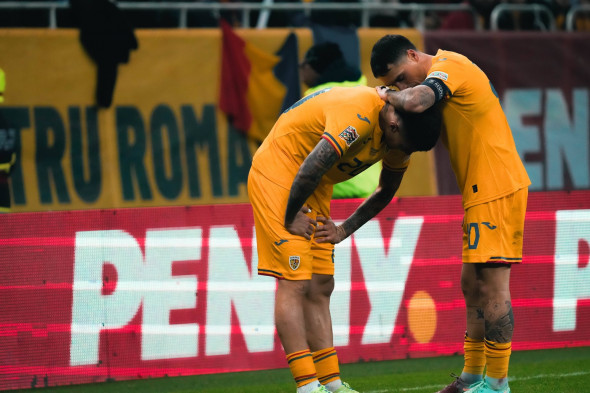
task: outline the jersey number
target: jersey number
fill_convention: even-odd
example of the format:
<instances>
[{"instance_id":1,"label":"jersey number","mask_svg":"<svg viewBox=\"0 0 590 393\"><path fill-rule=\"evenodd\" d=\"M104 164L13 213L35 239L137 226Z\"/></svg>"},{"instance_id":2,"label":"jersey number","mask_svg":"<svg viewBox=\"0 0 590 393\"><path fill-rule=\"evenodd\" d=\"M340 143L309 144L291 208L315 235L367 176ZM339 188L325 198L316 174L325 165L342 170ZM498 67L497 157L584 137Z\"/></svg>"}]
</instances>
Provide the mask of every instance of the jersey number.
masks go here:
<instances>
[{"instance_id":1,"label":"jersey number","mask_svg":"<svg viewBox=\"0 0 590 393\"><path fill-rule=\"evenodd\" d=\"M479 241L480 236L478 223L469 223L468 226L468 248L471 249L477 249Z\"/></svg>"},{"instance_id":2,"label":"jersey number","mask_svg":"<svg viewBox=\"0 0 590 393\"><path fill-rule=\"evenodd\" d=\"M371 166L370 164L365 164L361 161L356 158L353 158L354 164L345 162L338 165L337 167L340 171L345 172L352 177L355 176L359 174Z\"/></svg>"}]
</instances>

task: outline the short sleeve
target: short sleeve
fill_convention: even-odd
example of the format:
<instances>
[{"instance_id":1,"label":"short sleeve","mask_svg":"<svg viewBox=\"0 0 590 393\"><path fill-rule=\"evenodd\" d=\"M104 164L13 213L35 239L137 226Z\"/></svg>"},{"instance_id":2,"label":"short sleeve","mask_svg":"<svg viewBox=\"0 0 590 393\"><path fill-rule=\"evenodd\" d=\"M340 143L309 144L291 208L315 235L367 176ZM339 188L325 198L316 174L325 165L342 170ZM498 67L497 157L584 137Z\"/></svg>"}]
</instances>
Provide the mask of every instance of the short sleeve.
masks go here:
<instances>
[{"instance_id":1,"label":"short sleeve","mask_svg":"<svg viewBox=\"0 0 590 393\"><path fill-rule=\"evenodd\" d=\"M461 70L461 65L455 61L442 56L435 58L434 62L427 75L426 79L434 78L440 80L444 85L448 91L446 93L452 96L456 91L464 82L467 74Z\"/></svg>"},{"instance_id":2,"label":"short sleeve","mask_svg":"<svg viewBox=\"0 0 590 393\"><path fill-rule=\"evenodd\" d=\"M326 139L337 151L340 156L344 155L354 143L359 143L372 133L379 119L374 117L374 112L370 112L362 109L356 105L347 105L339 108L332 107L326 109L326 119L325 130L322 138Z\"/></svg>"}]
</instances>

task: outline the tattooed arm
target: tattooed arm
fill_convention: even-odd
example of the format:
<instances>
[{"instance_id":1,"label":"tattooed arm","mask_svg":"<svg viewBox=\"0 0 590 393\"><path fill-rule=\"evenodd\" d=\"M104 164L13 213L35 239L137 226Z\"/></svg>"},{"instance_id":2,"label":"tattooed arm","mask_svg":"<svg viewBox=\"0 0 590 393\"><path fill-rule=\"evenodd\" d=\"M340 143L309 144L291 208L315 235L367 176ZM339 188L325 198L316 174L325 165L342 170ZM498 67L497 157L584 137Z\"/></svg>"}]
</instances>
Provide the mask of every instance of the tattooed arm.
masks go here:
<instances>
[{"instance_id":1,"label":"tattooed arm","mask_svg":"<svg viewBox=\"0 0 590 393\"><path fill-rule=\"evenodd\" d=\"M322 138L304 161L299 170L292 184L285 214L285 219L284 223L285 227L290 233L302 236L309 240L310 236L313 232L316 222L305 215L307 208L303 206L305 202L313 193L319 184L323 175L332 167L339 157L338 153L330 143Z\"/></svg>"},{"instance_id":2,"label":"tattooed arm","mask_svg":"<svg viewBox=\"0 0 590 393\"><path fill-rule=\"evenodd\" d=\"M387 101L398 110L402 110L408 112L420 113L433 106L436 101L436 97L432 88L425 85L419 85L414 87L405 89L401 91L396 91L383 86L377 87L378 94L383 100Z\"/></svg>"},{"instance_id":3,"label":"tattooed arm","mask_svg":"<svg viewBox=\"0 0 590 393\"><path fill-rule=\"evenodd\" d=\"M375 192L359 206L353 214L349 218L345 220L341 226L346 238L367 222L374 217L389 204L398 189L404 173L393 172L383 168L380 177L380 183Z\"/></svg>"},{"instance_id":4,"label":"tattooed arm","mask_svg":"<svg viewBox=\"0 0 590 393\"><path fill-rule=\"evenodd\" d=\"M315 238L318 243L326 243L328 242L337 244L349 236L367 222L378 214L391 201L398 189L404 173L393 172L383 168L380 177L380 183L375 192L360 205L353 214L344 221L341 226L336 226L330 219L322 217L318 217L317 221L323 224L319 226L315 233Z\"/></svg>"}]
</instances>

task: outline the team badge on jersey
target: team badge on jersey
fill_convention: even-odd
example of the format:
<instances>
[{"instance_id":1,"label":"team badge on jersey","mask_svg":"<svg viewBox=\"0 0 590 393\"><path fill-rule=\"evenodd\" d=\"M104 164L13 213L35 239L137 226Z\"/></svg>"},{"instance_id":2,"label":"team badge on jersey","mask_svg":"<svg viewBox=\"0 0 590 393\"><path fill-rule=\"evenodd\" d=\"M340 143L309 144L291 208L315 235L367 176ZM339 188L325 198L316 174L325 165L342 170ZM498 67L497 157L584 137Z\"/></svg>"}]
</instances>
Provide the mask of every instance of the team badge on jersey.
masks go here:
<instances>
[{"instance_id":1,"label":"team badge on jersey","mask_svg":"<svg viewBox=\"0 0 590 393\"><path fill-rule=\"evenodd\" d=\"M432 78L430 77L441 79L441 80L446 81L448 80L448 74L440 71L433 71L426 77L428 78Z\"/></svg>"},{"instance_id":2,"label":"team badge on jersey","mask_svg":"<svg viewBox=\"0 0 590 393\"><path fill-rule=\"evenodd\" d=\"M289 266L290 266L292 270L297 270L300 265L300 257L298 256L289 256Z\"/></svg>"},{"instance_id":3,"label":"team badge on jersey","mask_svg":"<svg viewBox=\"0 0 590 393\"><path fill-rule=\"evenodd\" d=\"M345 130L340 133L339 136L342 139L346 142L347 146L349 146L355 141L358 139L359 135L354 127L350 126L348 126Z\"/></svg>"}]
</instances>

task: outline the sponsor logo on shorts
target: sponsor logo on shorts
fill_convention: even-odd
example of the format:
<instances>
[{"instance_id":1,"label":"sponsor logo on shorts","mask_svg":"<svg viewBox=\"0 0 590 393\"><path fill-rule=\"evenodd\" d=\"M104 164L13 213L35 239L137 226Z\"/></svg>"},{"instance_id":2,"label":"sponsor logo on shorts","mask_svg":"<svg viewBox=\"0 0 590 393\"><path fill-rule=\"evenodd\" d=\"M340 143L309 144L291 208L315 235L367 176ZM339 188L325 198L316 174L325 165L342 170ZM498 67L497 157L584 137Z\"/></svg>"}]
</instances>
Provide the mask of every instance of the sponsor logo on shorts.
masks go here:
<instances>
[{"instance_id":1,"label":"sponsor logo on shorts","mask_svg":"<svg viewBox=\"0 0 590 393\"><path fill-rule=\"evenodd\" d=\"M275 241L274 244L278 246L279 246L284 243L289 241L285 239L280 239L279 241Z\"/></svg>"},{"instance_id":2,"label":"sponsor logo on shorts","mask_svg":"<svg viewBox=\"0 0 590 393\"><path fill-rule=\"evenodd\" d=\"M348 126L345 130L340 133L339 136L342 139L346 142L347 146L349 146L355 141L358 139L359 135L354 127L350 126Z\"/></svg>"},{"instance_id":3,"label":"sponsor logo on shorts","mask_svg":"<svg viewBox=\"0 0 590 393\"><path fill-rule=\"evenodd\" d=\"M432 71L427 77L427 78L431 78L431 77L440 79L446 81L448 80L448 74L440 71Z\"/></svg>"},{"instance_id":4,"label":"sponsor logo on shorts","mask_svg":"<svg viewBox=\"0 0 590 393\"><path fill-rule=\"evenodd\" d=\"M483 225L487 227L492 230L496 229L498 227L494 225L489 222L482 222L482 226Z\"/></svg>"},{"instance_id":5,"label":"sponsor logo on shorts","mask_svg":"<svg viewBox=\"0 0 590 393\"><path fill-rule=\"evenodd\" d=\"M297 270L300 265L300 257L298 256L289 256L289 266L290 266L292 270Z\"/></svg>"}]
</instances>

